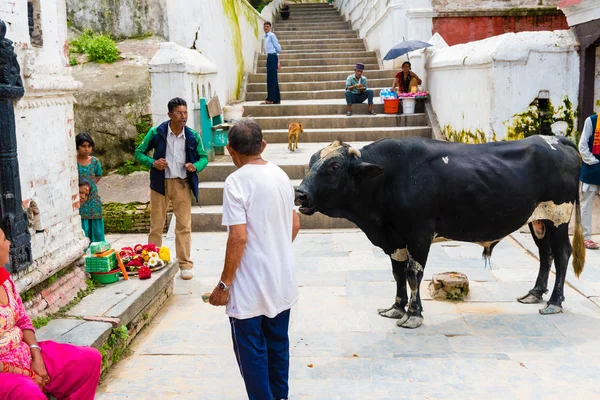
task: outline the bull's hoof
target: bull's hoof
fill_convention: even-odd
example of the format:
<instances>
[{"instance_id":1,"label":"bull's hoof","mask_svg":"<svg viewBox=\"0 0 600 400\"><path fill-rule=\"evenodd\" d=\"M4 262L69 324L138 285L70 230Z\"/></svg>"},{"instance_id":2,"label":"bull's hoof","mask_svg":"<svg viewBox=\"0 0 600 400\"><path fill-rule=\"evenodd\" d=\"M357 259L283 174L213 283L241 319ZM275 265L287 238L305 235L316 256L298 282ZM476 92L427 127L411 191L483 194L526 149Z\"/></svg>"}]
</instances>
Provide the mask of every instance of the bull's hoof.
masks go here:
<instances>
[{"instance_id":1,"label":"bull's hoof","mask_svg":"<svg viewBox=\"0 0 600 400\"><path fill-rule=\"evenodd\" d=\"M539 310L539 313L543 315L548 315L562 313L563 311L562 307L550 304L547 304L544 308Z\"/></svg>"},{"instance_id":2,"label":"bull's hoof","mask_svg":"<svg viewBox=\"0 0 600 400\"><path fill-rule=\"evenodd\" d=\"M417 328L421 326L423 322L423 317L421 316L408 316L408 313L405 317L396 322L399 327L410 329L413 329Z\"/></svg>"},{"instance_id":3,"label":"bull's hoof","mask_svg":"<svg viewBox=\"0 0 600 400\"><path fill-rule=\"evenodd\" d=\"M403 309L399 308L395 305L391 307L386 309L378 309L377 312L378 312L380 316L387 317L385 318L399 319L406 315L406 313Z\"/></svg>"},{"instance_id":4,"label":"bull's hoof","mask_svg":"<svg viewBox=\"0 0 600 400\"><path fill-rule=\"evenodd\" d=\"M534 294L530 291L527 295L520 297L516 299L521 303L526 304L535 304L543 302L543 298Z\"/></svg>"}]
</instances>

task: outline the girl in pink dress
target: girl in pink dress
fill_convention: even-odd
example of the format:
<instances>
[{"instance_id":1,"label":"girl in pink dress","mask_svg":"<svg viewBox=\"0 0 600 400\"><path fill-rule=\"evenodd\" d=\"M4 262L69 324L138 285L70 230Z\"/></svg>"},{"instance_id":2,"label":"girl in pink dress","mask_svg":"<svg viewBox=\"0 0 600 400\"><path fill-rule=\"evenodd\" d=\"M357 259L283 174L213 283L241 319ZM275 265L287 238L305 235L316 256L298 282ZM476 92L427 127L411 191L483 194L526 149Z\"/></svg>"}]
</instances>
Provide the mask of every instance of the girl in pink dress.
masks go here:
<instances>
[{"instance_id":1,"label":"girl in pink dress","mask_svg":"<svg viewBox=\"0 0 600 400\"><path fill-rule=\"evenodd\" d=\"M102 357L96 349L56 343L52 341L37 342L34 329L26 313L19 295L9 273L2 266L0 269L0 400L47 400L45 393L51 394L59 400L93 400L100 376ZM10 243L6 238L4 232L0 228L0 266L8 263Z\"/></svg>"}]
</instances>

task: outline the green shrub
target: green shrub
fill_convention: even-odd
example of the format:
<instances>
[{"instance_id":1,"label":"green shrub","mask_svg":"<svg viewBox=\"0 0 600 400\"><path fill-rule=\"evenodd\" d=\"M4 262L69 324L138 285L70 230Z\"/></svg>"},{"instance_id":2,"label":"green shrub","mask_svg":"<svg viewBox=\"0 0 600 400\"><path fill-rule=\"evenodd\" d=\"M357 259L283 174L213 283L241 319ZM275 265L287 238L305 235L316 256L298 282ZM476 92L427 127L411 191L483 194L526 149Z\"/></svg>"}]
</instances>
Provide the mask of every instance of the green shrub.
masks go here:
<instances>
[{"instance_id":1,"label":"green shrub","mask_svg":"<svg viewBox=\"0 0 600 400\"><path fill-rule=\"evenodd\" d=\"M109 37L105 35L101 35L96 37L95 37L87 51L88 56L90 61L112 63L119 59L119 52L114 41Z\"/></svg>"},{"instance_id":2,"label":"green shrub","mask_svg":"<svg viewBox=\"0 0 600 400\"><path fill-rule=\"evenodd\" d=\"M118 60L119 56L119 51L114 41L106 35L95 35L91 30L87 29L78 37L70 42L71 51L75 53L82 53L87 54L89 61L101 63L112 63Z\"/></svg>"},{"instance_id":3,"label":"green shrub","mask_svg":"<svg viewBox=\"0 0 600 400\"><path fill-rule=\"evenodd\" d=\"M74 66L78 64L78 63L77 59L73 56L71 54L69 62L71 66Z\"/></svg>"}]
</instances>

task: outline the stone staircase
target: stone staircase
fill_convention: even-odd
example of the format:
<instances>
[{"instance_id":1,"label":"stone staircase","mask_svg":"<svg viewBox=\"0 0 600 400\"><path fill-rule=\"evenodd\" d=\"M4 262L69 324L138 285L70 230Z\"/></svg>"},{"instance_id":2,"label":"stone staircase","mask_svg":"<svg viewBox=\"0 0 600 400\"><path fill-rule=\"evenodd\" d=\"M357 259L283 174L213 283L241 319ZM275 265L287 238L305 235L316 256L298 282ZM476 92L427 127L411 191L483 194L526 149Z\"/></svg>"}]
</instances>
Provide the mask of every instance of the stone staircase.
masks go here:
<instances>
[{"instance_id":1,"label":"stone staircase","mask_svg":"<svg viewBox=\"0 0 600 400\"><path fill-rule=\"evenodd\" d=\"M282 47L280 58L281 68L278 75L282 101L280 105L259 105L267 97L266 78L266 55L259 56L255 73L248 75L244 116L251 117L259 123L268 145L263 157L280 166L297 186L303 178L311 155L338 138L359 147L384 137L418 136L431 137L432 133L425 114L397 115L384 115L379 95L380 89L391 87L396 70L381 70L375 53L366 51L364 44L334 8L327 4L290 4L291 15L288 20L274 23L274 31ZM220 156L200 174L200 203L192 208L192 230L202 232L224 230L221 225L223 188L225 177L236 169L228 156ZM365 65L365 75L369 81L369 88L375 90L375 116L366 115L367 103L353 105L354 116L345 117L346 106L344 98L345 80L352 72L357 61ZM311 217L301 216L302 229L325 229L354 227L349 221L342 219L333 219L318 213ZM287 126L293 121L302 123L304 127L298 151L292 153L287 150Z\"/></svg>"}]
</instances>

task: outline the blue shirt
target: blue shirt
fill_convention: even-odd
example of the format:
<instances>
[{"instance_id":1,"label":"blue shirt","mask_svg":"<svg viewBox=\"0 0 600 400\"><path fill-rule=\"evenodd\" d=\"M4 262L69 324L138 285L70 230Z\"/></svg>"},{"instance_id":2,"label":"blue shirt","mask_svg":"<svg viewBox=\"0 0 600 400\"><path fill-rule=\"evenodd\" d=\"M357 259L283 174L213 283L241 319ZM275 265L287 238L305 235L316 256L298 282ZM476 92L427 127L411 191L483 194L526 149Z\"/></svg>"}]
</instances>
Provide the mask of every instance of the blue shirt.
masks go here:
<instances>
[{"instance_id":1,"label":"blue shirt","mask_svg":"<svg viewBox=\"0 0 600 400\"><path fill-rule=\"evenodd\" d=\"M346 90L348 90L348 87L356 85L359 83L363 85L365 90L367 89L367 79L365 76L361 76L360 81L356 79L356 74L351 74L353 75L349 75L346 81ZM359 94L363 92L357 88L354 89L350 91L354 94Z\"/></svg>"},{"instance_id":2,"label":"blue shirt","mask_svg":"<svg viewBox=\"0 0 600 400\"><path fill-rule=\"evenodd\" d=\"M275 54L279 55L281 51L281 47L275 34L271 32L269 32L265 34L264 39L264 45L265 53L268 54Z\"/></svg>"}]
</instances>

